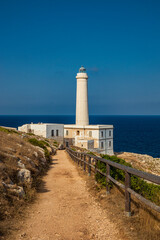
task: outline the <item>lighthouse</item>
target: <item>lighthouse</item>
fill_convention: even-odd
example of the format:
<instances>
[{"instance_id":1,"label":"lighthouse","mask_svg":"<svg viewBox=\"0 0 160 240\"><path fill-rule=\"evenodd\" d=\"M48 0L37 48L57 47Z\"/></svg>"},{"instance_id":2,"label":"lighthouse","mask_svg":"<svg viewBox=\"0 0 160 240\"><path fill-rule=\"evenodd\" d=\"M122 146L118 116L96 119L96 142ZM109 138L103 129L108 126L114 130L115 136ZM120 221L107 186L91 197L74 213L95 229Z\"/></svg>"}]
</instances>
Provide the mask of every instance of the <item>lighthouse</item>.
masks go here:
<instances>
[{"instance_id":1,"label":"lighthouse","mask_svg":"<svg viewBox=\"0 0 160 240\"><path fill-rule=\"evenodd\" d=\"M82 66L79 70L76 77L77 81L76 99L76 125L80 125L82 126L89 125L89 121L88 106L88 76L86 72L86 69Z\"/></svg>"}]
</instances>

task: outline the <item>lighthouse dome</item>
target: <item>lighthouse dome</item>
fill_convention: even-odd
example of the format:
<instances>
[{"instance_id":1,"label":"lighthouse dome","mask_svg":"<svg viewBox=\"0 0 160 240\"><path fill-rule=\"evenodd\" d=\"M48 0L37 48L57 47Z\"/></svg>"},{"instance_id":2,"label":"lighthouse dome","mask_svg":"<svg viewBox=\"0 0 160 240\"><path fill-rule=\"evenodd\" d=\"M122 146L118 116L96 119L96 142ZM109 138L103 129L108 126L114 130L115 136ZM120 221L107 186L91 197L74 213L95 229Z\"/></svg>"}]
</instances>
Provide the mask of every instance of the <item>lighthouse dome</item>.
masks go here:
<instances>
[{"instance_id":1,"label":"lighthouse dome","mask_svg":"<svg viewBox=\"0 0 160 240\"><path fill-rule=\"evenodd\" d=\"M86 72L86 70L82 65L81 68L79 70L80 73L82 73Z\"/></svg>"}]
</instances>

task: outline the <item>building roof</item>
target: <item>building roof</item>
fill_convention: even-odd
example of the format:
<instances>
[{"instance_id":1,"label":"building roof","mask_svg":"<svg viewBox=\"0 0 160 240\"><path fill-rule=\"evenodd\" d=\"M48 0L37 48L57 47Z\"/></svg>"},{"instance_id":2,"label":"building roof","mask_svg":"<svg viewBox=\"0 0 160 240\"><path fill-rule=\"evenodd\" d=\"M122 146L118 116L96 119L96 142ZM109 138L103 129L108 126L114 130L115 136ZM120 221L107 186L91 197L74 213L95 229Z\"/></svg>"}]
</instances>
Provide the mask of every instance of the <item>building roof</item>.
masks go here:
<instances>
[{"instance_id":1,"label":"building roof","mask_svg":"<svg viewBox=\"0 0 160 240\"><path fill-rule=\"evenodd\" d=\"M77 129L109 129L113 128L113 125L85 125L85 126L73 124L67 124L69 125L64 125L64 128Z\"/></svg>"}]
</instances>

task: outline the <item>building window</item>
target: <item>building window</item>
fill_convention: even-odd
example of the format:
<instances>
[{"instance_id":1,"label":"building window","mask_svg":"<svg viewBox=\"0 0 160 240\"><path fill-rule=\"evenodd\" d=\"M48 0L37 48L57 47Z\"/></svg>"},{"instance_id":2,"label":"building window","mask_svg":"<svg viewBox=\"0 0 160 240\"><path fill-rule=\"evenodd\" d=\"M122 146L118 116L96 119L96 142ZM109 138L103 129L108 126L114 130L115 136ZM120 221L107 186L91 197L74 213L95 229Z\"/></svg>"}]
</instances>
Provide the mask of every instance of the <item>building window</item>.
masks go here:
<instances>
[{"instance_id":1,"label":"building window","mask_svg":"<svg viewBox=\"0 0 160 240\"><path fill-rule=\"evenodd\" d=\"M51 130L51 135L53 138L54 134L54 130Z\"/></svg>"},{"instance_id":2,"label":"building window","mask_svg":"<svg viewBox=\"0 0 160 240\"><path fill-rule=\"evenodd\" d=\"M77 132L77 135L81 134L80 133L79 129Z\"/></svg>"},{"instance_id":3,"label":"building window","mask_svg":"<svg viewBox=\"0 0 160 240\"><path fill-rule=\"evenodd\" d=\"M104 145L102 141L101 143L101 149L105 148L104 147Z\"/></svg>"},{"instance_id":4,"label":"building window","mask_svg":"<svg viewBox=\"0 0 160 240\"><path fill-rule=\"evenodd\" d=\"M92 131L89 131L89 137L92 137Z\"/></svg>"},{"instance_id":5,"label":"building window","mask_svg":"<svg viewBox=\"0 0 160 240\"><path fill-rule=\"evenodd\" d=\"M109 131L109 137L111 137L111 131Z\"/></svg>"},{"instance_id":6,"label":"building window","mask_svg":"<svg viewBox=\"0 0 160 240\"><path fill-rule=\"evenodd\" d=\"M101 131L101 136L103 139L103 131Z\"/></svg>"},{"instance_id":7,"label":"building window","mask_svg":"<svg viewBox=\"0 0 160 240\"><path fill-rule=\"evenodd\" d=\"M109 141L109 147L111 147L111 141Z\"/></svg>"},{"instance_id":8,"label":"building window","mask_svg":"<svg viewBox=\"0 0 160 240\"><path fill-rule=\"evenodd\" d=\"M59 130L56 130L56 136L59 136Z\"/></svg>"},{"instance_id":9,"label":"building window","mask_svg":"<svg viewBox=\"0 0 160 240\"><path fill-rule=\"evenodd\" d=\"M66 134L68 137L68 130L66 130Z\"/></svg>"}]
</instances>

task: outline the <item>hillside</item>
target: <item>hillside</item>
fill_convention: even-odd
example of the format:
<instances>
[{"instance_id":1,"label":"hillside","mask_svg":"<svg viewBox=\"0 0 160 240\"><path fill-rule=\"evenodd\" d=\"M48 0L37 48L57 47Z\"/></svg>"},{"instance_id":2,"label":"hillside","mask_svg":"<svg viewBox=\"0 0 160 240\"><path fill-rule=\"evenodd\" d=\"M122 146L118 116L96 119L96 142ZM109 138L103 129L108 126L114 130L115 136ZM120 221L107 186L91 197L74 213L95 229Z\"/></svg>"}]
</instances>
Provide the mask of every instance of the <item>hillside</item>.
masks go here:
<instances>
[{"instance_id":1,"label":"hillside","mask_svg":"<svg viewBox=\"0 0 160 240\"><path fill-rule=\"evenodd\" d=\"M14 130L7 129L0 127L0 236L2 236L9 231L8 224L12 218L16 216L23 208L27 203L33 201L35 197L35 194L41 181L41 176L45 174L49 167L50 163L50 156L56 152L57 143L52 141L47 140L43 138L31 135L18 132Z\"/></svg>"}]
</instances>

